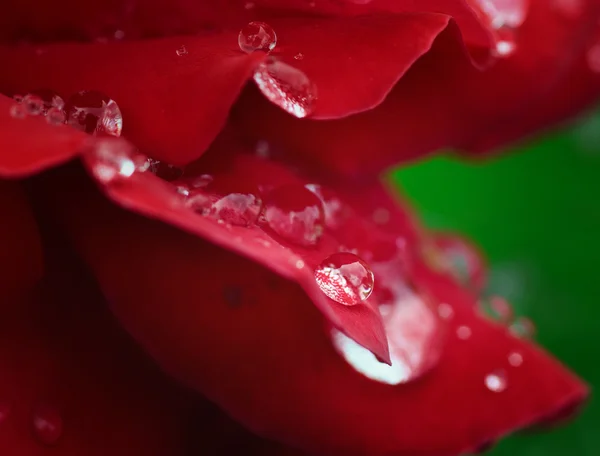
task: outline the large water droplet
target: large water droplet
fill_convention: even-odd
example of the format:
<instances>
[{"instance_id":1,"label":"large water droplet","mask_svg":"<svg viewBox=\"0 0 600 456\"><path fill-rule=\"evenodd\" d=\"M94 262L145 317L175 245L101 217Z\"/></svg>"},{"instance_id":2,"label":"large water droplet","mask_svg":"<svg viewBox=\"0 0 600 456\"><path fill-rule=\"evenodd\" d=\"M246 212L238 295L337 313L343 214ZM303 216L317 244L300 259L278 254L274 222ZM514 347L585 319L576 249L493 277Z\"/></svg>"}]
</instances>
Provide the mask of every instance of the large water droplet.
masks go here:
<instances>
[{"instance_id":1,"label":"large water droplet","mask_svg":"<svg viewBox=\"0 0 600 456\"><path fill-rule=\"evenodd\" d=\"M292 115L299 118L303 118L311 114L314 110L315 104L317 97L316 88L307 76L300 70L278 60L270 57L266 62L260 64L254 74L254 80L261 91L269 100L283 109Z\"/></svg>"},{"instance_id":2,"label":"large water droplet","mask_svg":"<svg viewBox=\"0 0 600 456\"><path fill-rule=\"evenodd\" d=\"M316 244L322 235L324 228L324 210L320 199L312 192L303 186L299 185L285 185L277 188L270 192L265 201L265 219L270 229L286 240L290 242L304 246L311 246Z\"/></svg>"},{"instance_id":3,"label":"large water droplet","mask_svg":"<svg viewBox=\"0 0 600 456\"><path fill-rule=\"evenodd\" d=\"M272 27L263 22L251 22L241 29L238 36L238 43L241 50L247 53L251 53L257 51L269 52L276 46L277 40L276 34Z\"/></svg>"},{"instance_id":4,"label":"large water droplet","mask_svg":"<svg viewBox=\"0 0 600 456\"><path fill-rule=\"evenodd\" d=\"M106 95L96 91L81 91L70 97L65 106L65 110L67 114L67 123L73 127L91 134L102 136L120 136L122 129L122 114L116 102Z\"/></svg>"},{"instance_id":5,"label":"large water droplet","mask_svg":"<svg viewBox=\"0 0 600 456\"><path fill-rule=\"evenodd\" d=\"M490 391L499 393L505 391L508 385L506 373L504 370L499 369L499 370L494 371L485 376L484 381L485 385Z\"/></svg>"},{"instance_id":6,"label":"large water droplet","mask_svg":"<svg viewBox=\"0 0 600 456\"><path fill-rule=\"evenodd\" d=\"M529 318L523 317L519 317L510 325L509 329L512 334L517 337L525 339L529 339L535 336L536 329L535 325Z\"/></svg>"},{"instance_id":7,"label":"large water droplet","mask_svg":"<svg viewBox=\"0 0 600 456\"><path fill-rule=\"evenodd\" d=\"M54 445L58 442L62 435L64 425L62 417L57 408L48 404L40 404L34 409L32 416L32 427L35 438L41 443L45 445Z\"/></svg>"},{"instance_id":8,"label":"large water droplet","mask_svg":"<svg viewBox=\"0 0 600 456\"><path fill-rule=\"evenodd\" d=\"M351 253L334 253L325 259L315 270L314 275L317 283L325 294L333 300L343 305L350 306L359 304L370 296L373 290L374 282L374 274L368 265L357 256Z\"/></svg>"},{"instance_id":9,"label":"large water droplet","mask_svg":"<svg viewBox=\"0 0 600 456\"><path fill-rule=\"evenodd\" d=\"M147 158L138 152L130 143L121 140L99 139L94 142L89 152L89 157L93 174L101 182L108 183L117 180L129 178L137 171L144 171Z\"/></svg>"},{"instance_id":10,"label":"large water droplet","mask_svg":"<svg viewBox=\"0 0 600 456\"><path fill-rule=\"evenodd\" d=\"M507 300L499 296L492 296L487 298L482 298L479 303L482 311L490 318L495 321L505 324L510 323L513 319L514 315L513 308Z\"/></svg>"}]
</instances>

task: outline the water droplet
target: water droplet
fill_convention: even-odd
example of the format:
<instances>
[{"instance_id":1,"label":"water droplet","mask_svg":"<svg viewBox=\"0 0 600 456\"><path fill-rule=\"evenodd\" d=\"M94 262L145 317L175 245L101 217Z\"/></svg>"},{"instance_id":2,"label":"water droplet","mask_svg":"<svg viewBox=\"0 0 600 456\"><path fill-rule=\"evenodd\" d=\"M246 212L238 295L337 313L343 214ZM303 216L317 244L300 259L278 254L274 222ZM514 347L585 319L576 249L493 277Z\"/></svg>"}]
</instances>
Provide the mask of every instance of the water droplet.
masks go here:
<instances>
[{"instance_id":1,"label":"water droplet","mask_svg":"<svg viewBox=\"0 0 600 456\"><path fill-rule=\"evenodd\" d=\"M64 111L58 108L49 108L46 114L46 120L49 124L56 125L63 125L66 121L66 115Z\"/></svg>"},{"instance_id":2,"label":"water droplet","mask_svg":"<svg viewBox=\"0 0 600 456\"><path fill-rule=\"evenodd\" d=\"M185 45L183 45L175 51L178 57L179 56L183 56L188 54L188 51Z\"/></svg>"},{"instance_id":3,"label":"water droplet","mask_svg":"<svg viewBox=\"0 0 600 456\"><path fill-rule=\"evenodd\" d=\"M524 317L518 317L509 327L510 332L516 337L526 339L530 339L534 337L536 332L535 324L528 318Z\"/></svg>"},{"instance_id":4,"label":"water droplet","mask_svg":"<svg viewBox=\"0 0 600 456\"><path fill-rule=\"evenodd\" d=\"M506 40L500 40L496 43L495 54L499 57L507 57L511 55L515 52L516 48L516 44L512 41Z\"/></svg>"},{"instance_id":5,"label":"water droplet","mask_svg":"<svg viewBox=\"0 0 600 456\"><path fill-rule=\"evenodd\" d=\"M184 168L173 165L157 160L152 159L148 159L148 170L155 175L160 178L166 181L170 182L174 181L178 179L182 176L184 172Z\"/></svg>"},{"instance_id":6,"label":"water droplet","mask_svg":"<svg viewBox=\"0 0 600 456\"><path fill-rule=\"evenodd\" d=\"M262 202L256 195L247 193L231 193L223 196L198 192L189 195L187 205L195 211L205 216L209 216L225 223L238 226L249 226L256 223L262 207Z\"/></svg>"},{"instance_id":7,"label":"water droplet","mask_svg":"<svg viewBox=\"0 0 600 456\"><path fill-rule=\"evenodd\" d=\"M27 115L27 111L23 104L19 104L15 103L15 104L11 105L9 109L9 113L11 117L19 119L24 119Z\"/></svg>"},{"instance_id":8,"label":"water droplet","mask_svg":"<svg viewBox=\"0 0 600 456\"><path fill-rule=\"evenodd\" d=\"M507 384L506 372L503 370L497 370L487 375L486 374L484 381L485 385L490 391L499 393L505 391L508 385Z\"/></svg>"},{"instance_id":9,"label":"water droplet","mask_svg":"<svg viewBox=\"0 0 600 456\"><path fill-rule=\"evenodd\" d=\"M42 114L44 110L44 103L42 99L38 96L33 94L28 94L23 97L22 103L26 110L27 114L34 116Z\"/></svg>"},{"instance_id":10,"label":"water droplet","mask_svg":"<svg viewBox=\"0 0 600 456\"><path fill-rule=\"evenodd\" d=\"M508 361L510 365L514 367L518 367L522 365L523 361L523 356L518 352L511 352L508 356Z\"/></svg>"},{"instance_id":11,"label":"water droplet","mask_svg":"<svg viewBox=\"0 0 600 456\"><path fill-rule=\"evenodd\" d=\"M32 427L34 435L39 442L45 445L54 445L58 442L62 435L64 425L62 417L57 408L47 404L40 404L34 409L32 416Z\"/></svg>"},{"instance_id":12,"label":"water droplet","mask_svg":"<svg viewBox=\"0 0 600 456\"><path fill-rule=\"evenodd\" d=\"M378 208L373 211L372 219L373 218L374 223L381 225L387 224L390 220L390 213L388 209L384 208Z\"/></svg>"},{"instance_id":13,"label":"water droplet","mask_svg":"<svg viewBox=\"0 0 600 456\"><path fill-rule=\"evenodd\" d=\"M41 113L46 114L49 110L54 108L60 110L64 110L65 103L62 97L56 92L50 89L39 89L32 91L29 95L37 97L41 100L43 108Z\"/></svg>"},{"instance_id":14,"label":"water droplet","mask_svg":"<svg viewBox=\"0 0 600 456\"><path fill-rule=\"evenodd\" d=\"M304 59L304 55L301 53L297 53L294 57L295 60L302 60Z\"/></svg>"},{"instance_id":15,"label":"water droplet","mask_svg":"<svg viewBox=\"0 0 600 456\"><path fill-rule=\"evenodd\" d=\"M451 319L454 315L454 310L451 305L450 305L446 303L440 303L438 306L438 314L442 319L447 320Z\"/></svg>"},{"instance_id":16,"label":"water droplet","mask_svg":"<svg viewBox=\"0 0 600 456\"><path fill-rule=\"evenodd\" d=\"M481 309L491 320L506 324L510 323L513 319L514 315L513 308L507 300L499 296L492 296L488 298L482 298L479 303Z\"/></svg>"},{"instance_id":17,"label":"water droplet","mask_svg":"<svg viewBox=\"0 0 600 456\"><path fill-rule=\"evenodd\" d=\"M3 402L0 401L0 425L6 421L9 417L11 413L11 407L9 403Z\"/></svg>"},{"instance_id":18,"label":"water droplet","mask_svg":"<svg viewBox=\"0 0 600 456\"><path fill-rule=\"evenodd\" d=\"M122 114L116 102L106 95L96 91L81 91L70 97L65 106L65 110L67 114L67 123L76 129L84 131L88 133L100 136L120 136L122 129Z\"/></svg>"},{"instance_id":19,"label":"water droplet","mask_svg":"<svg viewBox=\"0 0 600 456\"><path fill-rule=\"evenodd\" d=\"M269 228L287 241L304 246L312 246L316 244L323 233L324 227L324 210L320 199L312 192L303 186L299 185L285 185L270 191L265 200L265 208L264 215Z\"/></svg>"},{"instance_id":20,"label":"water droplet","mask_svg":"<svg viewBox=\"0 0 600 456\"><path fill-rule=\"evenodd\" d=\"M467 326L462 325L457 328L456 333L458 338L462 340L467 340L471 337L472 333L472 332L471 328Z\"/></svg>"},{"instance_id":21,"label":"water droplet","mask_svg":"<svg viewBox=\"0 0 600 456\"><path fill-rule=\"evenodd\" d=\"M125 32L122 30L116 30L114 33L114 39L117 40L121 40L125 38Z\"/></svg>"},{"instance_id":22,"label":"water droplet","mask_svg":"<svg viewBox=\"0 0 600 456\"><path fill-rule=\"evenodd\" d=\"M271 26L263 22L251 22L241 29L238 36L238 43L241 50L247 53L251 53L257 51L269 52L275 48L277 41L277 37L275 32Z\"/></svg>"},{"instance_id":23,"label":"water droplet","mask_svg":"<svg viewBox=\"0 0 600 456\"><path fill-rule=\"evenodd\" d=\"M305 187L315 194L321 201L324 209L325 217L325 223L328 228L335 230L341 227L346 218L348 208L344 206L341 200L337 197L333 191L316 184L307 184Z\"/></svg>"},{"instance_id":24,"label":"water droplet","mask_svg":"<svg viewBox=\"0 0 600 456\"><path fill-rule=\"evenodd\" d=\"M588 64L591 70L596 73L600 73L600 43L591 47L587 53L587 58Z\"/></svg>"},{"instance_id":25,"label":"water droplet","mask_svg":"<svg viewBox=\"0 0 600 456\"><path fill-rule=\"evenodd\" d=\"M303 118L311 114L314 110L315 102L317 98L315 86L303 72L287 64L273 58L269 58L266 62L260 64L254 74L254 80L261 91L269 100L292 115L298 118Z\"/></svg>"},{"instance_id":26,"label":"water droplet","mask_svg":"<svg viewBox=\"0 0 600 456\"><path fill-rule=\"evenodd\" d=\"M316 281L322 290L328 297L337 302L347 306L351 306L359 304L370 296L373 290L374 282L374 274L368 265L356 255L349 253L334 253L325 259L316 269L314 273Z\"/></svg>"},{"instance_id":27,"label":"water droplet","mask_svg":"<svg viewBox=\"0 0 600 456\"><path fill-rule=\"evenodd\" d=\"M143 171L147 158L141 154L140 155L131 144L122 140L100 139L95 141L90 149L89 154L93 175L100 181L104 183L109 183L117 180L129 178L137 171Z\"/></svg>"},{"instance_id":28,"label":"water droplet","mask_svg":"<svg viewBox=\"0 0 600 456\"><path fill-rule=\"evenodd\" d=\"M295 266L298 269L303 269L305 266L305 262L302 260L300 259L296 261Z\"/></svg>"},{"instance_id":29,"label":"water droplet","mask_svg":"<svg viewBox=\"0 0 600 456\"><path fill-rule=\"evenodd\" d=\"M244 6L245 9L247 10L251 10L255 8L255 3L253 2L246 2Z\"/></svg>"},{"instance_id":30,"label":"water droplet","mask_svg":"<svg viewBox=\"0 0 600 456\"><path fill-rule=\"evenodd\" d=\"M12 98L18 103L22 103L23 99L23 96L19 94L14 94Z\"/></svg>"},{"instance_id":31,"label":"water droplet","mask_svg":"<svg viewBox=\"0 0 600 456\"><path fill-rule=\"evenodd\" d=\"M268 158L270 154L270 146L268 141L262 140L257 141L257 142L255 146L255 152L258 157L264 158Z\"/></svg>"}]
</instances>

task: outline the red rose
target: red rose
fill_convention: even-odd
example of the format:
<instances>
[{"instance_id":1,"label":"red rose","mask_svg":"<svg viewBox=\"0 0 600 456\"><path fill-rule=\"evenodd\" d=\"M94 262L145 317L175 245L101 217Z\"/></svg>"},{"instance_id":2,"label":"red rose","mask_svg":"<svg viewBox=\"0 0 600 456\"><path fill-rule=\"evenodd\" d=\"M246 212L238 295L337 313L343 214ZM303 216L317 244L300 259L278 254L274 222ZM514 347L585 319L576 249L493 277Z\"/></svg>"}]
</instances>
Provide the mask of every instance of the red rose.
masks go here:
<instances>
[{"instance_id":1,"label":"red rose","mask_svg":"<svg viewBox=\"0 0 600 456\"><path fill-rule=\"evenodd\" d=\"M51 113L27 98L21 103L0 95L0 168L2 328L0 346L0 449L2 455L174 455L201 454L454 455L481 449L512 429L564 417L586 398L586 386L527 339L527 320L512 321L508 304L498 297L483 304L496 321L483 318L477 304L486 269L476 249L457 237L426 232L406 206L377 179L388 166L446 147L482 153L577 113L595 100L600 90L599 1L409 0L227 1L80 2L69 0L45 3L10 0L0 7L1 92L10 96L48 87L66 99L85 89L107 94L95 114L113 110L101 132L120 134L115 100L123 116L123 139L88 135L71 127L90 128L89 99L68 102L66 127L60 105ZM267 52L242 52L238 46L239 29L258 19L271 26L278 39L263 25Z\"/></svg>"}]
</instances>

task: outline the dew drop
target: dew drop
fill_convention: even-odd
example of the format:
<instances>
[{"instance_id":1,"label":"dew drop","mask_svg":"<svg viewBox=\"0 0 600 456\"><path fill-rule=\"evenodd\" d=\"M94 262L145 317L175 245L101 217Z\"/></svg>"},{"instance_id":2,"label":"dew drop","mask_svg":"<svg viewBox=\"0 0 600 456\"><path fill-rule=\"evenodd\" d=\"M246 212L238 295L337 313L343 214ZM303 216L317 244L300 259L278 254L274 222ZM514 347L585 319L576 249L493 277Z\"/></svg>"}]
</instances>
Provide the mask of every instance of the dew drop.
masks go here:
<instances>
[{"instance_id":1,"label":"dew drop","mask_svg":"<svg viewBox=\"0 0 600 456\"><path fill-rule=\"evenodd\" d=\"M320 199L312 192L302 185L285 185L272 190L266 197L264 215L269 228L287 241L304 246L312 246L316 244L323 233L324 227L324 210Z\"/></svg>"},{"instance_id":2,"label":"dew drop","mask_svg":"<svg viewBox=\"0 0 600 456\"><path fill-rule=\"evenodd\" d=\"M438 306L438 314L442 319L447 320L451 319L454 315L454 310L451 305L450 305L446 303L440 303Z\"/></svg>"},{"instance_id":3,"label":"dew drop","mask_svg":"<svg viewBox=\"0 0 600 456\"><path fill-rule=\"evenodd\" d=\"M27 111L24 105L22 104L14 103L16 104L11 105L9 109L9 113L11 117L19 119L24 119L27 115Z\"/></svg>"},{"instance_id":4,"label":"dew drop","mask_svg":"<svg viewBox=\"0 0 600 456\"><path fill-rule=\"evenodd\" d=\"M36 407L32 415L32 427L35 438L42 444L47 445L54 445L58 442L62 435L64 425L62 417L57 408L47 404L41 404Z\"/></svg>"},{"instance_id":5,"label":"dew drop","mask_svg":"<svg viewBox=\"0 0 600 456\"><path fill-rule=\"evenodd\" d=\"M51 109L64 110L65 103L62 97L56 92L50 89L38 89L31 92L28 96L30 95L38 98L42 103L42 113L45 114Z\"/></svg>"},{"instance_id":6,"label":"dew drop","mask_svg":"<svg viewBox=\"0 0 600 456\"><path fill-rule=\"evenodd\" d=\"M269 52L275 48L277 41L277 37L275 32L271 26L263 22L251 22L241 29L238 36L238 43L241 50L247 53L251 53L257 51Z\"/></svg>"},{"instance_id":7,"label":"dew drop","mask_svg":"<svg viewBox=\"0 0 600 456\"><path fill-rule=\"evenodd\" d=\"M332 191L317 184L307 184L305 187L315 194L321 201L324 209L325 219L325 223L327 227L334 230L341 227L346 219L347 209L339 198Z\"/></svg>"},{"instance_id":8,"label":"dew drop","mask_svg":"<svg viewBox=\"0 0 600 456\"><path fill-rule=\"evenodd\" d=\"M19 94L14 94L12 98L18 103L22 103L23 99L23 96Z\"/></svg>"},{"instance_id":9,"label":"dew drop","mask_svg":"<svg viewBox=\"0 0 600 456\"><path fill-rule=\"evenodd\" d=\"M125 37L125 32L122 30L116 30L113 35L115 40L123 40Z\"/></svg>"},{"instance_id":10,"label":"dew drop","mask_svg":"<svg viewBox=\"0 0 600 456\"><path fill-rule=\"evenodd\" d=\"M119 141L107 139L99 139L93 143L89 153L92 171L95 177L101 182L106 183L129 178L137 171L144 171L147 158L141 154L139 154L131 144L125 141Z\"/></svg>"},{"instance_id":11,"label":"dew drop","mask_svg":"<svg viewBox=\"0 0 600 456\"><path fill-rule=\"evenodd\" d=\"M384 208L378 208L373 211L373 213L372 218L375 223L381 225L383 225L387 224L390 220L390 213L388 209Z\"/></svg>"},{"instance_id":12,"label":"dew drop","mask_svg":"<svg viewBox=\"0 0 600 456\"><path fill-rule=\"evenodd\" d=\"M493 296L486 298L482 298L479 303L481 310L491 319L500 323L507 324L513 320L514 316L513 308L507 300L499 296Z\"/></svg>"},{"instance_id":13,"label":"dew drop","mask_svg":"<svg viewBox=\"0 0 600 456\"><path fill-rule=\"evenodd\" d=\"M522 365L523 363L523 356L518 352L511 352L508 356L508 361L510 365L514 367L518 367Z\"/></svg>"},{"instance_id":14,"label":"dew drop","mask_svg":"<svg viewBox=\"0 0 600 456\"><path fill-rule=\"evenodd\" d=\"M295 60L302 60L304 59L304 55L301 53L297 53L294 57Z\"/></svg>"},{"instance_id":15,"label":"dew drop","mask_svg":"<svg viewBox=\"0 0 600 456\"><path fill-rule=\"evenodd\" d=\"M467 326L462 325L457 328L456 333L458 338L462 340L467 340L471 337L472 333L472 332L471 328Z\"/></svg>"},{"instance_id":16,"label":"dew drop","mask_svg":"<svg viewBox=\"0 0 600 456\"><path fill-rule=\"evenodd\" d=\"M273 58L269 58L266 62L260 64L254 74L254 80L261 91L269 100L290 114L298 118L303 118L311 114L314 110L315 102L317 98L315 86L303 72L287 64Z\"/></svg>"},{"instance_id":17,"label":"dew drop","mask_svg":"<svg viewBox=\"0 0 600 456\"><path fill-rule=\"evenodd\" d=\"M67 123L77 129L92 134L100 136L120 136L122 129L122 114L116 102L106 95L96 91L81 91L71 96L64 107L67 114Z\"/></svg>"},{"instance_id":18,"label":"dew drop","mask_svg":"<svg viewBox=\"0 0 600 456\"><path fill-rule=\"evenodd\" d=\"M251 10L255 8L255 3L250 1L245 3L244 8L247 10Z\"/></svg>"},{"instance_id":19,"label":"dew drop","mask_svg":"<svg viewBox=\"0 0 600 456\"><path fill-rule=\"evenodd\" d=\"M37 115L43 114L44 108L44 103L42 99L38 96L33 94L28 94L23 97L22 103L28 115L36 116Z\"/></svg>"},{"instance_id":20,"label":"dew drop","mask_svg":"<svg viewBox=\"0 0 600 456\"><path fill-rule=\"evenodd\" d=\"M182 176L184 172L184 168L180 167L157 160L152 159L148 159L148 170L155 175L160 178L164 180L169 182L174 181L178 179Z\"/></svg>"},{"instance_id":21,"label":"dew drop","mask_svg":"<svg viewBox=\"0 0 600 456\"><path fill-rule=\"evenodd\" d=\"M57 108L50 108L46 113L46 120L49 124L54 125L63 125L66 121L66 116L65 112L61 109Z\"/></svg>"},{"instance_id":22,"label":"dew drop","mask_svg":"<svg viewBox=\"0 0 600 456\"><path fill-rule=\"evenodd\" d=\"M314 273L315 279L321 289L329 298L343 305L352 306L359 304L370 296L373 290L374 284L374 274L368 265L357 256L351 253L334 253L325 259L316 269Z\"/></svg>"},{"instance_id":23,"label":"dew drop","mask_svg":"<svg viewBox=\"0 0 600 456\"><path fill-rule=\"evenodd\" d=\"M183 56L188 54L187 46L183 45L175 51L178 57L179 56Z\"/></svg>"},{"instance_id":24,"label":"dew drop","mask_svg":"<svg viewBox=\"0 0 600 456\"><path fill-rule=\"evenodd\" d=\"M496 44L495 52L498 57L507 57L511 55L515 52L516 48L516 44L512 41L506 40L499 40Z\"/></svg>"},{"instance_id":25,"label":"dew drop","mask_svg":"<svg viewBox=\"0 0 600 456\"><path fill-rule=\"evenodd\" d=\"M536 332L535 324L527 317L518 317L509 327L510 332L516 337L524 339L530 339L534 337Z\"/></svg>"},{"instance_id":26,"label":"dew drop","mask_svg":"<svg viewBox=\"0 0 600 456\"><path fill-rule=\"evenodd\" d=\"M506 372L503 370L497 370L487 375L486 374L484 381L485 385L490 391L499 393L505 391L508 385L507 384Z\"/></svg>"}]
</instances>

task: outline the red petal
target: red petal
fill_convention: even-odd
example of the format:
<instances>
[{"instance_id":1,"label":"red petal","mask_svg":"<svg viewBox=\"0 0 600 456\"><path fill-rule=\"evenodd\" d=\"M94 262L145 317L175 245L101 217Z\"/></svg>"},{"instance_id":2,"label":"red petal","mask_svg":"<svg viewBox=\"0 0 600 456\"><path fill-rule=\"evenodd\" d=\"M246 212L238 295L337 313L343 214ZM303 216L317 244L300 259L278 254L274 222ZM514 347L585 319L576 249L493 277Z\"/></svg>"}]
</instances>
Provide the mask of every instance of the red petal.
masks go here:
<instances>
[{"instance_id":1,"label":"red petal","mask_svg":"<svg viewBox=\"0 0 600 456\"><path fill-rule=\"evenodd\" d=\"M42 261L41 241L33 215L30 210L27 199L19 184L0 180L0 212L2 216L2 223L0 223L0 237L2 244L0 251L0 296L9 297L33 286L41 277L43 268ZM9 302L3 302L0 307L4 307ZM9 301L7 298L2 301Z\"/></svg>"},{"instance_id":2,"label":"red petal","mask_svg":"<svg viewBox=\"0 0 600 456\"><path fill-rule=\"evenodd\" d=\"M443 148L465 148L477 152L502 145L570 116L593 103L600 94L600 73L593 73L588 62L588 52L597 41L595 30L600 14L596 0L587 0L575 20L550 6L545 0L537 0L532 4L528 18L519 31L518 48L514 54L499 61L494 67L482 72L476 71L451 40L436 39L432 50L412 66L381 105L371 111L337 120L325 121L301 121L286 115L264 101L253 88L247 89L234 109L233 122L250 140L267 140L284 152L287 159L324 172L335 172L355 177L378 173L389 166Z\"/></svg>"},{"instance_id":3,"label":"red petal","mask_svg":"<svg viewBox=\"0 0 600 456\"><path fill-rule=\"evenodd\" d=\"M347 365L335 351L322 319L297 285L279 279L254 263L165 225L119 210L91 190L73 169L70 177L65 173L46 179L43 193L111 299L115 313L132 334L168 372L202 392L256 432L324 454L371 455L399 454L450 455L472 450L517 427L528 425L582 400L587 389L555 361L530 344L511 337L506 329L482 320L473 313L473 297L445 278L436 275L419 265L412 279L419 287L453 309L452 330L468 325L472 337L465 341L451 335L438 366L423 379L401 386L383 385L364 378ZM141 177L107 189L110 196L123 205L197 233L204 231L200 218L193 223L178 217L161 202L156 182ZM506 371L507 389L500 394L485 387L485 376L499 369ZM276 268L275 246L261 253L269 256L270 267L293 279L291 272ZM223 286L240 285L244 293L232 301ZM508 355L517 350L524 360L520 367L509 366ZM211 239L226 247L227 241L214 231Z\"/></svg>"},{"instance_id":4,"label":"red petal","mask_svg":"<svg viewBox=\"0 0 600 456\"><path fill-rule=\"evenodd\" d=\"M74 267L69 252L54 239L45 259L48 273L43 282L10 299L11 311L2 313L2 328L0 332L0 358L3 366L0 378L0 400L3 417L0 421L0 448L5 456L36 456L53 453L69 456L86 454L90 456L135 454L156 455L183 455L186 443L185 426L188 405L183 401L184 395L150 364L116 324L104 305L96 288L79 263Z\"/></svg>"},{"instance_id":5,"label":"red petal","mask_svg":"<svg viewBox=\"0 0 600 456\"><path fill-rule=\"evenodd\" d=\"M38 172L49 167L66 162L76 156L87 139L87 135L69 128L56 126L48 124L43 116L36 117L16 118L11 115L11 109L15 104L14 100L0 95L0 176L7 177L20 177Z\"/></svg>"},{"instance_id":6,"label":"red petal","mask_svg":"<svg viewBox=\"0 0 600 456\"><path fill-rule=\"evenodd\" d=\"M23 92L41 87L50 87L66 97L82 89L102 91L116 101L123 114L123 135L132 139L148 156L175 164L183 164L198 157L222 128L230 108L255 67L265 56L259 53L248 55L238 50L237 31L210 34L206 36L184 37L114 44L67 44L38 47L0 47L0 58L5 64L0 81L0 90L10 93ZM187 55L178 56L176 52L182 45L186 45Z\"/></svg>"}]
</instances>

